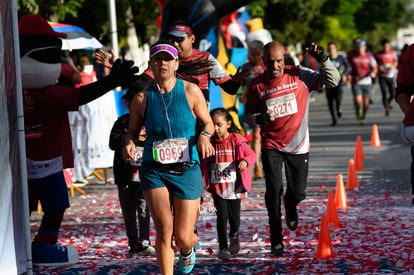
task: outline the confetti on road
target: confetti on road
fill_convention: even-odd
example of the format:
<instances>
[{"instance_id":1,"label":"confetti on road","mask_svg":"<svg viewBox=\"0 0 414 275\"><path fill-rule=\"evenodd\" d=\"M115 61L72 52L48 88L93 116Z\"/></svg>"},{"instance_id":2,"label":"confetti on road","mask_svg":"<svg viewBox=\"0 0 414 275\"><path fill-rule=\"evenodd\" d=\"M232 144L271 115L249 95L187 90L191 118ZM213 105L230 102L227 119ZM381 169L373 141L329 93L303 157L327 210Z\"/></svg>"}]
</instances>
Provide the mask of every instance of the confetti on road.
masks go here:
<instances>
[{"instance_id":1,"label":"confetti on road","mask_svg":"<svg viewBox=\"0 0 414 275\"><path fill-rule=\"evenodd\" d=\"M214 206L210 195L206 193L201 215L197 225L202 249L197 250L197 261L193 274L362 274L414 274L414 207L409 204L411 196L407 193L389 192L385 181L375 184L366 181L361 183L362 192L348 191L348 209L338 209L338 217L343 227L329 230L335 255L334 259L316 260L316 254L321 218L325 214L328 194L333 187L325 183L323 188L316 188L299 206L299 227L294 233L284 228L284 237L285 253L283 257L275 258L270 255L269 227L267 213L263 200L264 190L259 188L251 191L248 198L242 200L242 211L240 235L241 249L239 254L226 261L219 260L217 256L218 250L215 213L211 210ZM113 185L108 185L104 191L95 191L75 197L71 202L71 208L67 211L61 230L60 242L76 247L81 258L78 264L66 267L34 267L34 274L158 274L159 271L155 257L146 257L132 256L128 254L127 242L116 190ZM36 231L40 220L39 215L32 215L32 237ZM155 230L151 224L151 241L155 244ZM378 194L372 190L384 189L384 193Z\"/></svg>"}]
</instances>

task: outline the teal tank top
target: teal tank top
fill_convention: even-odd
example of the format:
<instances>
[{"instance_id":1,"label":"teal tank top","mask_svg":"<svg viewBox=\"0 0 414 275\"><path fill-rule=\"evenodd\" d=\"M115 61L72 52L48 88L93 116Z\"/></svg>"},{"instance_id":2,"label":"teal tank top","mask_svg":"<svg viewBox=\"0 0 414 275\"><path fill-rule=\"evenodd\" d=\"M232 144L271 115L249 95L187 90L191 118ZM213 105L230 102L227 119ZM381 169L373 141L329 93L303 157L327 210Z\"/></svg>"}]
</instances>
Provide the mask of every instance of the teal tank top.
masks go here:
<instances>
[{"instance_id":1,"label":"teal tank top","mask_svg":"<svg viewBox=\"0 0 414 275\"><path fill-rule=\"evenodd\" d=\"M177 79L173 90L165 94L162 94L156 90L153 83L147 87L147 109L145 115L145 126L147 137L144 146L143 161L148 162L152 162L154 161L152 149L153 145L153 142L173 138L180 138L184 137L188 140L189 152L189 163L199 163L199 158L196 146L195 135L196 119L192 113L185 94L183 80ZM169 127L169 123L171 127L171 133ZM167 116L170 121L168 123Z\"/></svg>"}]
</instances>

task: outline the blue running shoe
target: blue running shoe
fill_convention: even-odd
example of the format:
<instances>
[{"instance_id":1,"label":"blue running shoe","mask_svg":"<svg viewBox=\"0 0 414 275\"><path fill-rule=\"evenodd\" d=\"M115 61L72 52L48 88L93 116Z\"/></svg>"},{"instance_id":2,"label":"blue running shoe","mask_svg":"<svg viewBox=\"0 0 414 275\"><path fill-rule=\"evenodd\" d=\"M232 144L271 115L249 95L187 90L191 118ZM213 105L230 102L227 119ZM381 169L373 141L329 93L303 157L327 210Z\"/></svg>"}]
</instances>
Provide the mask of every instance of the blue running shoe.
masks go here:
<instances>
[{"instance_id":1,"label":"blue running shoe","mask_svg":"<svg viewBox=\"0 0 414 275\"><path fill-rule=\"evenodd\" d=\"M201 245L199 241L198 240L195 246L194 247L195 252L196 250L200 250L201 249Z\"/></svg>"},{"instance_id":2,"label":"blue running shoe","mask_svg":"<svg viewBox=\"0 0 414 275\"><path fill-rule=\"evenodd\" d=\"M58 243L48 244L39 243L34 241L32 244L32 251L33 265L38 266L60 266L76 264L78 261L78 253L76 249L72 247L65 247Z\"/></svg>"},{"instance_id":3,"label":"blue running shoe","mask_svg":"<svg viewBox=\"0 0 414 275\"><path fill-rule=\"evenodd\" d=\"M181 250L180 252L179 265L182 273L187 274L191 272L193 270L195 263L196 258L194 248L192 248L190 255L184 257L181 253Z\"/></svg>"}]
</instances>

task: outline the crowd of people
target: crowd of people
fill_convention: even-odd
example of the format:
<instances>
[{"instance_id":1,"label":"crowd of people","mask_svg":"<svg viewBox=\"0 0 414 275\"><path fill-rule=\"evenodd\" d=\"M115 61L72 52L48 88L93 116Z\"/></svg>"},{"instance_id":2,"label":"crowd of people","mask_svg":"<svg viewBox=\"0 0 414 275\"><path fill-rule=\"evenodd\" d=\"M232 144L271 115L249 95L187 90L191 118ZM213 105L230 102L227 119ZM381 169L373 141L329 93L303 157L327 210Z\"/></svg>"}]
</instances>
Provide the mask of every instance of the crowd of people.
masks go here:
<instances>
[{"instance_id":1,"label":"crowd of people","mask_svg":"<svg viewBox=\"0 0 414 275\"><path fill-rule=\"evenodd\" d=\"M241 247L239 237L241 201L250 189L252 178L264 178L266 189L264 199L268 214L270 230L270 253L276 257L284 255L282 220L290 231L296 230L299 222L298 204L306 198L310 146L308 116L313 91L325 91L333 127L342 116L341 105L344 85L351 85L356 117L362 124L366 117L372 94L373 79L378 78L386 117L392 107L395 87L398 81L396 99L406 115L401 130L407 142L414 144L410 98L414 92L412 81L412 46L408 49L399 74L398 54L391 49L389 40L382 41L382 49L376 53L368 52L366 40L354 39L354 48L345 55L338 54L338 45L334 42L327 43L327 53L321 45L312 43L305 48L301 56L296 56L290 43L252 41L248 43L248 61L232 76L227 75L222 66L211 54L193 48L195 37L191 25L180 21L171 26L167 36L163 37L151 46L148 70L139 75L131 62L122 62L102 51L96 52L96 60L108 69L107 76L98 81L95 76L82 86L61 88L48 81L43 87L31 86L29 79L23 79L25 89L32 101L27 101L27 113L43 113L31 116L26 123L27 127L50 123L46 116L53 116L65 125L65 134L69 136L67 114L92 101L120 84L127 88L123 98L128 113L120 116L110 131L109 146L115 152L113 167L130 252L145 256L155 254L161 274L174 274L174 246L179 248L179 265L182 273L190 273L195 265L197 244L202 237L197 234L197 221L204 190L212 194L217 217L218 257L223 260L238 254ZM74 264L77 260L77 252L58 244L58 234L65 210L69 205L62 169L73 166L70 141L66 140L64 153L58 148L46 156L38 150L57 137L46 129L27 128L33 133L28 138L29 188L31 211L35 209L39 199L45 212L40 228L32 243L33 263L40 265ZM251 143L234 129L234 122L227 109L221 108L210 109L209 83L211 79L228 94L236 94L239 88L244 89L239 100L245 104L245 120L253 135ZM41 43L39 51L44 50L43 40L34 38L25 28L34 21L48 32L39 33L40 38L49 38L53 48L61 48L56 38L63 35L52 31L39 17L28 17L18 22L23 45ZM38 89L56 99L62 107L47 114L45 110L40 110L44 96ZM81 77L93 69L88 58L82 56ZM37 58L28 47L21 47L22 62L29 57ZM156 233L154 248L150 239L150 216L154 224ZM53 164L58 159L62 163L51 170L43 164ZM73 73L68 76L74 82L82 83L77 74ZM284 190L283 169L286 177L286 189ZM50 135L46 139L38 133ZM51 199L56 192L58 200ZM412 182L414 182L414 172L412 167ZM284 204L285 216L281 213ZM227 222L231 229L227 233Z\"/></svg>"}]
</instances>

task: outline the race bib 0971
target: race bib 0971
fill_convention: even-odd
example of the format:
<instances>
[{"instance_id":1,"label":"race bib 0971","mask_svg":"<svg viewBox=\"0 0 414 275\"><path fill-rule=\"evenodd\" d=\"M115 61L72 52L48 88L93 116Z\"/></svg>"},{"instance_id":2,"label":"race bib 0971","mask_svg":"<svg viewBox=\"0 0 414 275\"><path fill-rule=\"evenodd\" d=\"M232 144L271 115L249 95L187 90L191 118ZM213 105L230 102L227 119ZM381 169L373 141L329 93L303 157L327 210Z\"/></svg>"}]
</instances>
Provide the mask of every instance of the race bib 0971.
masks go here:
<instances>
[{"instance_id":1,"label":"race bib 0971","mask_svg":"<svg viewBox=\"0 0 414 275\"><path fill-rule=\"evenodd\" d=\"M298 109L297 110L297 105L296 98L294 93L290 93L282 96L278 96L278 97L266 100L267 109L268 109L275 118L278 118L297 113Z\"/></svg>"}]
</instances>

